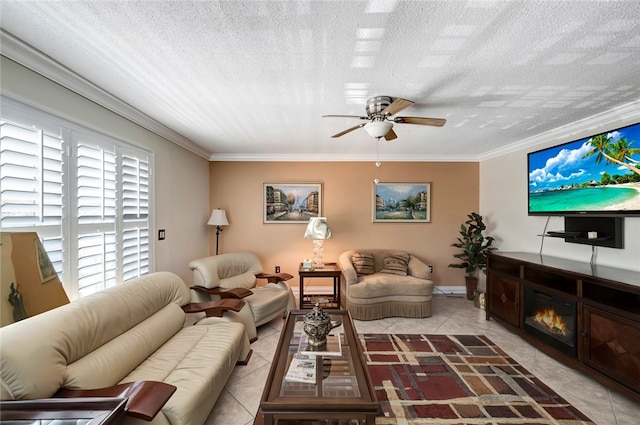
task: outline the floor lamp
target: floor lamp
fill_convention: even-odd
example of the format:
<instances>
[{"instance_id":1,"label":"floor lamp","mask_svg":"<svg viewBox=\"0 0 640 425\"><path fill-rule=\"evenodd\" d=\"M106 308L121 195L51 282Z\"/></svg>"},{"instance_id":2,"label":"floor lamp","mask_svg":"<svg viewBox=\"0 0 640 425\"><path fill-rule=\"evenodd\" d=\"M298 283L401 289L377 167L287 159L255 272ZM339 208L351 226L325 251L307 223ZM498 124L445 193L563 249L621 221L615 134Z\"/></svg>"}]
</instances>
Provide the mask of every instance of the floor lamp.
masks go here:
<instances>
[{"instance_id":1,"label":"floor lamp","mask_svg":"<svg viewBox=\"0 0 640 425\"><path fill-rule=\"evenodd\" d=\"M207 223L209 225L216 226L216 255L218 255L218 247L219 235L222 230L222 226L230 225L227 219L225 210L217 208L213 210L209 220Z\"/></svg>"}]
</instances>

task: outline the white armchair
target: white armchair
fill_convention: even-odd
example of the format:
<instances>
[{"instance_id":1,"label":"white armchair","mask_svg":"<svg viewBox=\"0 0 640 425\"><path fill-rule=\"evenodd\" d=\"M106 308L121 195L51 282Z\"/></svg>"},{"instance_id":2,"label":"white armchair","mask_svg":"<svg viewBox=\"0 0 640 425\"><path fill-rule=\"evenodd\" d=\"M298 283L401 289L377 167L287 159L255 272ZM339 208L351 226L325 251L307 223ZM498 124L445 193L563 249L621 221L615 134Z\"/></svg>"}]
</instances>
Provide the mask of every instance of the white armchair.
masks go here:
<instances>
[{"instance_id":1,"label":"white armchair","mask_svg":"<svg viewBox=\"0 0 640 425\"><path fill-rule=\"evenodd\" d=\"M191 261L189 265L194 277L194 284L191 288L192 300L196 302L202 302L219 299L232 298L242 299L247 305L239 312L225 312L233 320L241 321L247 329L247 333L252 343L257 339L257 327L270 321L279 315L286 315L288 311L295 308L295 299L293 293L285 281L291 279L292 275L286 273L270 274L263 273L260 261L254 253L240 252L207 257ZM266 279L268 283L264 286L257 287L257 279Z\"/></svg>"}]
</instances>

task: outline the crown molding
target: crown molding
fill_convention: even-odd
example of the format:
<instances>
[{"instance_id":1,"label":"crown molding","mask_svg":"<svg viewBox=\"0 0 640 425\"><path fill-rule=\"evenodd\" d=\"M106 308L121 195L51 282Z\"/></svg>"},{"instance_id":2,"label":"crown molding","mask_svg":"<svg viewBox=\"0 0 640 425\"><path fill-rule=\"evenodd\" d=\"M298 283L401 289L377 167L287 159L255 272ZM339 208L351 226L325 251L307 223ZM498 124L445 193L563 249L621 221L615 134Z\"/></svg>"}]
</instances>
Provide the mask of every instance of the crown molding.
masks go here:
<instances>
[{"instance_id":1,"label":"crown molding","mask_svg":"<svg viewBox=\"0 0 640 425\"><path fill-rule=\"evenodd\" d=\"M109 93L95 84L64 66L52 58L4 30L0 28L0 54L89 100L179 146L203 158L207 159L211 153L182 135L169 128L125 102Z\"/></svg>"},{"instance_id":2,"label":"crown molding","mask_svg":"<svg viewBox=\"0 0 640 425\"><path fill-rule=\"evenodd\" d=\"M374 162L378 161L385 162L479 162L478 156L460 155L433 156L425 155L388 155L379 157L374 154L351 154L347 155L325 154L321 155L313 154L213 154L209 157L209 161L228 162L240 161L247 162Z\"/></svg>"},{"instance_id":3,"label":"crown molding","mask_svg":"<svg viewBox=\"0 0 640 425\"><path fill-rule=\"evenodd\" d=\"M485 153L478 156L478 160L482 161L495 158L516 152L525 149L535 150L539 147L541 148L553 141L560 143L560 140L565 141L578 140L593 134L597 134L611 130L613 124L617 128L636 123L640 121L640 99L639 99L609 110L583 119L548 131L517 142L511 143L500 148Z\"/></svg>"}]
</instances>

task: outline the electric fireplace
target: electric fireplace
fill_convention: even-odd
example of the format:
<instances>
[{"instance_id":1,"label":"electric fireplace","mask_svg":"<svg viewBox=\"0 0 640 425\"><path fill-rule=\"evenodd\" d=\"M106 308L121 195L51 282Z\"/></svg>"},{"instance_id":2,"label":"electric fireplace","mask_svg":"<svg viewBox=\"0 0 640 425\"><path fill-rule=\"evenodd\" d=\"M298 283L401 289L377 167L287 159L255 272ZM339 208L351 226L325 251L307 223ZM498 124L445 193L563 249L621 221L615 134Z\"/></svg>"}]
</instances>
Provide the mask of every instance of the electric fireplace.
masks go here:
<instances>
[{"instance_id":1,"label":"electric fireplace","mask_svg":"<svg viewBox=\"0 0 640 425\"><path fill-rule=\"evenodd\" d=\"M577 337L576 332L577 320L576 301L543 291L528 285L524 285L524 330L541 341L574 358L577 356Z\"/></svg>"},{"instance_id":2,"label":"electric fireplace","mask_svg":"<svg viewBox=\"0 0 640 425\"><path fill-rule=\"evenodd\" d=\"M640 284L637 271L615 268L533 253L496 251L489 254L487 264L487 320L494 319L525 338L542 352L551 355L557 360L577 369L611 388L628 396L633 400L640 400L640 292Z\"/></svg>"}]
</instances>

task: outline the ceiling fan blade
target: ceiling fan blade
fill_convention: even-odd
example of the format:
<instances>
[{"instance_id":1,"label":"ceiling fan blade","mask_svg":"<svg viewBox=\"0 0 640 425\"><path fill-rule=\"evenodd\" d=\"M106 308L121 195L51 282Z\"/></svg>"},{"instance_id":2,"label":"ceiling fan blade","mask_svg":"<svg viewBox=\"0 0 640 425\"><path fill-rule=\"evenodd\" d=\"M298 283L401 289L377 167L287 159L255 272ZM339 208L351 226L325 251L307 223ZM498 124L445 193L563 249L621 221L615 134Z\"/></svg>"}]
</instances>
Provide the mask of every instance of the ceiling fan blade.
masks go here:
<instances>
[{"instance_id":1,"label":"ceiling fan blade","mask_svg":"<svg viewBox=\"0 0 640 425\"><path fill-rule=\"evenodd\" d=\"M343 131L332 136L330 137L334 138L337 138L342 136L350 132L362 127L367 124L360 124Z\"/></svg>"},{"instance_id":2,"label":"ceiling fan blade","mask_svg":"<svg viewBox=\"0 0 640 425\"><path fill-rule=\"evenodd\" d=\"M385 140L389 141L397 138L397 134L396 134L393 129L394 128L390 129L388 133L384 136Z\"/></svg>"},{"instance_id":3,"label":"ceiling fan blade","mask_svg":"<svg viewBox=\"0 0 640 425\"><path fill-rule=\"evenodd\" d=\"M357 118L363 120L368 120L371 118L363 116L347 115L324 115L321 117L338 117L353 118Z\"/></svg>"},{"instance_id":4,"label":"ceiling fan blade","mask_svg":"<svg viewBox=\"0 0 640 425\"><path fill-rule=\"evenodd\" d=\"M382 115L393 115L410 106L414 104L414 102L404 99L398 98L393 101L390 105L381 112Z\"/></svg>"},{"instance_id":5,"label":"ceiling fan blade","mask_svg":"<svg viewBox=\"0 0 640 425\"><path fill-rule=\"evenodd\" d=\"M434 126L441 127L446 123L446 119L433 118L423 117L396 117L392 120L396 123L424 125Z\"/></svg>"}]
</instances>

